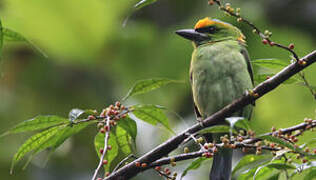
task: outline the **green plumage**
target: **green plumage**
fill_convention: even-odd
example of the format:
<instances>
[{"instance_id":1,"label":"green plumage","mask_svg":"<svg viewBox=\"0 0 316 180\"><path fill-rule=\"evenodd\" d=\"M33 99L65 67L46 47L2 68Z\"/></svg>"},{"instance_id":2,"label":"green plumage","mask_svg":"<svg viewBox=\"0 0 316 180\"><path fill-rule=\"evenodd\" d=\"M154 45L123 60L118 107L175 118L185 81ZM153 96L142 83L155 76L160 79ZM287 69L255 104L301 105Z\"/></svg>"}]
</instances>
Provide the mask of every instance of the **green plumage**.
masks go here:
<instances>
[{"instance_id":1,"label":"green plumage","mask_svg":"<svg viewBox=\"0 0 316 180\"><path fill-rule=\"evenodd\" d=\"M191 76L191 82L194 101L199 112L203 119L211 115L241 96L249 89L253 87L248 68L247 58L241 53L246 51L239 42L234 40L228 40L219 42L204 44L197 47L194 51L192 56L190 72ZM249 106L241 112L236 113L235 116L242 116L246 118L250 117L252 107Z\"/></svg>"},{"instance_id":2,"label":"green plumage","mask_svg":"<svg viewBox=\"0 0 316 180\"><path fill-rule=\"evenodd\" d=\"M192 90L196 113L199 118L204 119L221 109L243 95L246 91L253 88L252 71L247 51L245 47L245 38L239 29L227 23L217 20L208 18L204 18L197 23L194 29L186 29L175 32L185 38L193 41L194 49L191 60L190 75ZM223 148L214 154L213 163L209 178L212 180L228 180L231 178L232 154L232 149ZM236 117L243 117L250 119L253 105L249 105L232 115ZM219 141L222 134L205 134L206 141ZM225 124L224 118L221 124Z\"/></svg>"}]
</instances>

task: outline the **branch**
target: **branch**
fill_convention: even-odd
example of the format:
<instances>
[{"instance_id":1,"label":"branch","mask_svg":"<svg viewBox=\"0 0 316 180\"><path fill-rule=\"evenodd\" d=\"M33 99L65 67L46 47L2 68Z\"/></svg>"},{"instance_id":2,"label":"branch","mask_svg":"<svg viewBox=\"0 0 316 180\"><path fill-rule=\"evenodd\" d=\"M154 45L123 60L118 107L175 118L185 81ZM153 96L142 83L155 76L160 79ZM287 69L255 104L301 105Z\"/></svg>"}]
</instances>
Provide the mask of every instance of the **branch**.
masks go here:
<instances>
[{"instance_id":1,"label":"branch","mask_svg":"<svg viewBox=\"0 0 316 180\"><path fill-rule=\"evenodd\" d=\"M101 155L99 163L92 178L92 180L95 180L97 175L98 175L98 173L103 164L103 161L108 149L108 143L110 128L110 118L109 115L106 119L106 126L109 127L106 131L105 134L104 140L104 144L103 153Z\"/></svg>"},{"instance_id":2,"label":"branch","mask_svg":"<svg viewBox=\"0 0 316 180\"><path fill-rule=\"evenodd\" d=\"M316 62L316 50L311 53L301 59L301 60L291 64L286 67L281 71L272 77L255 87L252 92L234 101L219 111L207 118L203 122L203 127L198 123L187 129L163 143L158 146L142 156L136 160L128 164L117 171L108 176L105 180L115 180L120 179L124 180L133 177L146 169L139 167L135 167L135 162L140 162L149 164L167 155L174 150L186 139L192 134L193 134L204 128L217 124L225 119L225 118L231 116L235 112L252 103L261 97L265 94L271 91L277 87L282 83L288 79L312 64L312 63ZM298 63L302 61L305 63Z\"/></svg>"}]
</instances>

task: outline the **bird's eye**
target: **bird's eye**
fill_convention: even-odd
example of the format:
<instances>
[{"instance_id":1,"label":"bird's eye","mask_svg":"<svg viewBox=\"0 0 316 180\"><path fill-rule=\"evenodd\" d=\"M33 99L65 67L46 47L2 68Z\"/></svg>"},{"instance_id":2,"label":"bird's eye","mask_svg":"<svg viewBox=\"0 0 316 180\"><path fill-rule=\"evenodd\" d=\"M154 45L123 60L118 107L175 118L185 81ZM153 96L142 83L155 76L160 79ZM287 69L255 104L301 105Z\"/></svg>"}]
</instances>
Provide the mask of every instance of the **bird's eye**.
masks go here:
<instances>
[{"instance_id":1,"label":"bird's eye","mask_svg":"<svg viewBox=\"0 0 316 180\"><path fill-rule=\"evenodd\" d=\"M207 26L209 27L204 27L196 29L194 30L200 33L208 33L212 34L215 33L216 29L216 27L214 26Z\"/></svg>"}]
</instances>

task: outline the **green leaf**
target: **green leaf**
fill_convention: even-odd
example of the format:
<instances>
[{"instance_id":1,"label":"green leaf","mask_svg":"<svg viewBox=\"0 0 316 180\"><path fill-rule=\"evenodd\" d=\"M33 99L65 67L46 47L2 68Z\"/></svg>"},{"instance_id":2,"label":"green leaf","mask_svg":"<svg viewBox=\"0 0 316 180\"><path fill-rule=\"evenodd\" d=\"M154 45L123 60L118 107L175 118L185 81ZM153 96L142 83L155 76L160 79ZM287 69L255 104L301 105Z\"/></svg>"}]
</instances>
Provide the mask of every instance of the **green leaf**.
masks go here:
<instances>
[{"instance_id":1,"label":"green leaf","mask_svg":"<svg viewBox=\"0 0 316 180\"><path fill-rule=\"evenodd\" d=\"M106 159L108 162L109 163L105 166L104 167L106 171L109 171L113 161L118 154L119 150L118 144L117 143L117 139L114 133L110 133L110 136L108 140L108 145L111 145L112 149L107 151L105 156L104 159ZM94 142L96 151L100 159L101 156L100 151L100 149L104 149L104 142L105 134L99 132L95 137L95 141Z\"/></svg>"},{"instance_id":2,"label":"green leaf","mask_svg":"<svg viewBox=\"0 0 316 180\"><path fill-rule=\"evenodd\" d=\"M233 170L232 175L232 177L238 177L239 174L243 172L247 171L263 164L270 161L272 158L272 156L270 155L259 155L261 156L255 155L247 155L243 157L235 167Z\"/></svg>"},{"instance_id":3,"label":"green leaf","mask_svg":"<svg viewBox=\"0 0 316 180\"><path fill-rule=\"evenodd\" d=\"M132 114L133 114L139 119L148 123L152 125L157 125L157 123L159 123L163 125L165 127L172 132L173 132L170 127L169 124L168 119L164 112L163 111L160 106L154 105L136 105L129 108L132 110Z\"/></svg>"},{"instance_id":4,"label":"green leaf","mask_svg":"<svg viewBox=\"0 0 316 180\"><path fill-rule=\"evenodd\" d=\"M133 141L137 140L136 139L137 133L137 126L135 121L133 120L128 116L127 117L118 121L118 126L122 128L132 137Z\"/></svg>"},{"instance_id":5,"label":"green leaf","mask_svg":"<svg viewBox=\"0 0 316 180\"><path fill-rule=\"evenodd\" d=\"M131 154L132 152L132 144L131 139L132 139L131 137L126 130L118 126L116 129L116 138L117 138L116 140L119 147L119 149L125 156Z\"/></svg>"},{"instance_id":6,"label":"green leaf","mask_svg":"<svg viewBox=\"0 0 316 180\"><path fill-rule=\"evenodd\" d=\"M180 82L178 81L162 78L157 78L155 79L150 79L137 81L135 85L130 89L128 93L123 99L123 101L129 98L129 97L141 94L144 94L159 88L168 84L173 83Z\"/></svg>"},{"instance_id":7,"label":"green leaf","mask_svg":"<svg viewBox=\"0 0 316 180\"><path fill-rule=\"evenodd\" d=\"M289 63L287 63L281 60L277 59L255 59L257 60L252 60L251 63L255 65L259 65L257 66L271 69L281 69L289 65Z\"/></svg>"},{"instance_id":8,"label":"green leaf","mask_svg":"<svg viewBox=\"0 0 316 180\"><path fill-rule=\"evenodd\" d=\"M24 121L20 123L10 130L1 135L0 137L8 134L19 133L23 132L39 130L42 129L47 128L58 125L64 124L70 122L66 119L58 116L38 116L34 118L29 120Z\"/></svg>"},{"instance_id":9,"label":"green leaf","mask_svg":"<svg viewBox=\"0 0 316 180\"><path fill-rule=\"evenodd\" d=\"M281 145L290 149L294 151L297 151L304 152L300 149L302 148L296 148L290 143L279 138L272 136L266 135L257 136L259 137L257 138L265 140Z\"/></svg>"},{"instance_id":10,"label":"green leaf","mask_svg":"<svg viewBox=\"0 0 316 180\"><path fill-rule=\"evenodd\" d=\"M183 172L180 179L182 179L188 172L189 171L191 170L195 170L199 168L204 161L209 160L211 159L209 158L201 157L199 158L198 158L191 163Z\"/></svg>"},{"instance_id":11,"label":"green leaf","mask_svg":"<svg viewBox=\"0 0 316 180\"><path fill-rule=\"evenodd\" d=\"M316 167L313 167L309 169L307 174L304 176L304 180L309 180L316 179Z\"/></svg>"},{"instance_id":12,"label":"green leaf","mask_svg":"<svg viewBox=\"0 0 316 180\"><path fill-rule=\"evenodd\" d=\"M24 168L26 168L28 164L28 162L30 162L35 155L46 149L50 149L50 153L52 153L70 137L79 132L85 128L90 124L94 122L85 122L87 123L82 123L73 125L61 126L61 127L57 133L53 136L49 138L46 142L42 143L41 145L34 149L28 161L25 165ZM48 156L48 158L47 161L49 158Z\"/></svg>"},{"instance_id":13,"label":"green leaf","mask_svg":"<svg viewBox=\"0 0 316 180\"><path fill-rule=\"evenodd\" d=\"M57 127L53 127L41 132L36 134L32 136L28 139L22 144L17 152L14 156L12 161L11 170L11 174L13 170L15 164L19 161L29 152L35 149L40 148L43 143L44 143L59 132L62 127L63 126L55 126Z\"/></svg>"},{"instance_id":14,"label":"green leaf","mask_svg":"<svg viewBox=\"0 0 316 180\"><path fill-rule=\"evenodd\" d=\"M46 58L48 57L43 51L32 42L27 39L22 35L19 33L12 30L8 28L3 28L2 31L4 39L4 40L9 41L18 41L27 42L29 44L36 50Z\"/></svg>"},{"instance_id":15,"label":"green leaf","mask_svg":"<svg viewBox=\"0 0 316 180\"><path fill-rule=\"evenodd\" d=\"M280 161L279 163L273 162L275 163L271 163L261 166L258 168L257 169L253 177L253 179L263 179L259 177L263 177L264 175L271 174L273 170L274 169L281 170L285 170L296 169L296 167L290 164L281 163Z\"/></svg>"},{"instance_id":16,"label":"green leaf","mask_svg":"<svg viewBox=\"0 0 316 180\"><path fill-rule=\"evenodd\" d=\"M238 128L246 130L249 130L250 128L249 121L243 117L230 117L225 119L227 120L225 121L229 122L231 129Z\"/></svg>"},{"instance_id":17,"label":"green leaf","mask_svg":"<svg viewBox=\"0 0 316 180\"><path fill-rule=\"evenodd\" d=\"M201 134L214 133L229 133L230 131L230 127L225 125L217 125L215 126L209 127L202 130L197 133L199 134L203 135Z\"/></svg>"},{"instance_id":18,"label":"green leaf","mask_svg":"<svg viewBox=\"0 0 316 180\"><path fill-rule=\"evenodd\" d=\"M158 0L143 0L139 1L136 5L135 3L135 6L134 6L137 10L149 5L157 1Z\"/></svg>"}]
</instances>

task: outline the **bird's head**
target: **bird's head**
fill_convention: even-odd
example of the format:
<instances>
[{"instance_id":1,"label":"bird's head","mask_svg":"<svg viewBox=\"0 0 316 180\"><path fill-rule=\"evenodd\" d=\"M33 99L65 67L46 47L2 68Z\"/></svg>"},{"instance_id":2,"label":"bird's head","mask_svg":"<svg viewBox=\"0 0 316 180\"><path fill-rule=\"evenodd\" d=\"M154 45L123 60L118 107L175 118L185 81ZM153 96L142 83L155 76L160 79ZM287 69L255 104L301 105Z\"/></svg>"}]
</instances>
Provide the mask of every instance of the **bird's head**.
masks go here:
<instances>
[{"instance_id":1,"label":"bird's head","mask_svg":"<svg viewBox=\"0 0 316 180\"><path fill-rule=\"evenodd\" d=\"M237 40L243 43L245 43L245 37L240 30L236 27L228 23L215 19L213 19L206 17L206 18L199 20L196 24L194 28L195 29L184 29L176 31L177 34L181 36L194 42L195 45L197 46L208 43L212 43L225 40Z\"/></svg>"}]
</instances>

